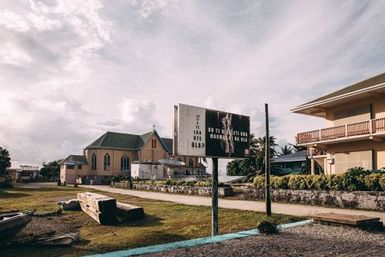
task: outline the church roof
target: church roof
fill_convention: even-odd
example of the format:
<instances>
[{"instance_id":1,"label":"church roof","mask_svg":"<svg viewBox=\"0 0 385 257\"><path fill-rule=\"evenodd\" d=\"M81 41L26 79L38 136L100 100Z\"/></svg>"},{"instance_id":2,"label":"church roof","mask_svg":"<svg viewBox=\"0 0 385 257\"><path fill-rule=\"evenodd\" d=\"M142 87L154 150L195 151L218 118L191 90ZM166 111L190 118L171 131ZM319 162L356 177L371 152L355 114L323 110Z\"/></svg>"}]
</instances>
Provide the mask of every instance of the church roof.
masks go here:
<instances>
[{"instance_id":1,"label":"church roof","mask_svg":"<svg viewBox=\"0 0 385 257\"><path fill-rule=\"evenodd\" d=\"M106 148L111 149L134 150L139 150L143 148L153 135L157 136L162 145L167 152L172 152L172 139L166 138L161 138L155 130L139 135L124 133L111 132L109 131L104 134L89 145L85 148L87 149Z\"/></svg>"},{"instance_id":2,"label":"church roof","mask_svg":"<svg viewBox=\"0 0 385 257\"><path fill-rule=\"evenodd\" d=\"M84 165L88 163L85 156L81 155L69 155L68 157L63 160L59 162L59 164L74 165Z\"/></svg>"}]
</instances>

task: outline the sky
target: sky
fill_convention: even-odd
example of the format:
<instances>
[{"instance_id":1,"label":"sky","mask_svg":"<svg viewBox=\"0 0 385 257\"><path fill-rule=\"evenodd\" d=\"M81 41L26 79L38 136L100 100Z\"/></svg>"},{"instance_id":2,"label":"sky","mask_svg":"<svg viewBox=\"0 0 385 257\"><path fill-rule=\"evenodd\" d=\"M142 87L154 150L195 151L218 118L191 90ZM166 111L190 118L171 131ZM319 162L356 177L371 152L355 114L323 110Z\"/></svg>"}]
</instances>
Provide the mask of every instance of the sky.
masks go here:
<instances>
[{"instance_id":1,"label":"sky","mask_svg":"<svg viewBox=\"0 0 385 257\"><path fill-rule=\"evenodd\" d=\"M269 104L272 135L276 137L279 144L294 143L296 133L326 126L322 119L291 113L290 109L315 98L385 71L385 1L288 1L166 0L89 0L40 0L1 0L0 5L0 145L9 149L12 158L23 163L36 164L66 157L70 154L81 154L83 148L107 131L112 131L138 134L150 131L154 125L161 136L172 137L173 104L183 103L249 115L251 119L251 130L258 136L263 136L264 102Z\"/></svg>"}]
</instances>

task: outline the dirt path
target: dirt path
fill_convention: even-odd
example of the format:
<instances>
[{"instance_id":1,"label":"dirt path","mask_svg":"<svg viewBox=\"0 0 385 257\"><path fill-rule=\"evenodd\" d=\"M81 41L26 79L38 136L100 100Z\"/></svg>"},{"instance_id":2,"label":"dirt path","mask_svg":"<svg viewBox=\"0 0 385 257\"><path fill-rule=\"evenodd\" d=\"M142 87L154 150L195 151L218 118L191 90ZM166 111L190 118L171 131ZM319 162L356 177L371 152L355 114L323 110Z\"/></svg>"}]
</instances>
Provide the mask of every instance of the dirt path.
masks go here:
<instances>
[{"instance_id":1,"label":"dirt path","mask_svg":"<svg viewBox=\"0 0 385 257\"><path fill-rule=\"evenodd\" d=\"M127 195L156 200L168 201L182 204L191 205L211 206L211 198L207 197L184 195L163 193L132 190L113 188L109 186L93 185L94 186L84 185L81 186L85 188L90 188L102 191ZM280 214L284 214L296 216L310 216L319 213L327 213L329 212L345 214L364 215L371 217L380 217L383 222L385 222L385 213L381 212L357 210L337 208L332 208L313 206L289 204L277 203L273 203L272 206L273 213ZM235 200L219 199L219 207L223 208L255 211L264 212L265 208L264 202L255 201Z\"/></svg>"}]
</instances>

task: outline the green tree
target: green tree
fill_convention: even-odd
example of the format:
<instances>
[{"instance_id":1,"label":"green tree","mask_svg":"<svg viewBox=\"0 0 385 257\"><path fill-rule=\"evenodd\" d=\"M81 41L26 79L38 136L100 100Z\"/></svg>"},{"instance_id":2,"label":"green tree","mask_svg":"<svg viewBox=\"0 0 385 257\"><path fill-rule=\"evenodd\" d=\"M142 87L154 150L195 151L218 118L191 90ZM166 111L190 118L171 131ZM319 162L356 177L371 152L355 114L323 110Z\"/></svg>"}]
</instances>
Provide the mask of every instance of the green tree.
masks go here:
<instances>
[{"instance_id":1,"label":"green tree","mask_svg":"<svg viewBox=\"0 0 385 257\"><path fill-rule=\"evenodd\" d=\"M56 179L59 177L60 171L60 164L59 164L61 160L56 160L58 161L54 161L46 163L44 162L42 167L40 170L40 175L45 177L49 179Z\"/></svg>"},{"instance_id":2,"label":"green tree","mask_svg":"<svg viewBox=\"0 0 385 257\"><path fill-rule=\"evenodd\" d=\"M227 165L227 174L231 176L237 175L244 176L249 176L247 175L263 172L264 168L265 148L265 137L261 137L255 138L254 134L250 134L250 157L240 160L236 160L230 161ZM276 140L272 135L270 138L270 157L272 158L277 155L275 148L277 145L275 142Z\"/></svg>"},{"instance_id":3,"label":"green tree","mask_svg":"<svg viewBox=\"0 0 385 257\"><path fill-rule=\"evenodd\" d=\"M285 144L284 146L280 148L280 154L279 154L280 156L289 154L293 153L294 150L292 145L290 144Z\"/></svg>"},{"instance_id":4,"label":"green tree","mask_svg":"<svg viewBox=\"0 0 385 257\"><path fill-rule=\"evenodd\" d=\"M9 152L7 149L4 149L0 148L0 175L5 175L6 173L6 169L10 167L11 167L11 160Z\"/></svg>"}]
</instances>

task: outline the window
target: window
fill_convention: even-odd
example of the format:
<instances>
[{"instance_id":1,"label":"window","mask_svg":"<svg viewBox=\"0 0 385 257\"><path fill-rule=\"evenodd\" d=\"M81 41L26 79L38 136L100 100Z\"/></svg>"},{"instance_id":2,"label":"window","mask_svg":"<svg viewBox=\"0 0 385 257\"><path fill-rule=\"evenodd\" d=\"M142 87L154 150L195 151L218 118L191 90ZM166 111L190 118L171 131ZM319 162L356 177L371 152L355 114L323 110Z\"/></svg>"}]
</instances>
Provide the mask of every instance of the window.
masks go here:
<instances>
[{"instance_id":1,"label":"window","mask_svg":"<svg viewBox=\"0 0 385 257\"><path fill-rule=\"evenodd\" d=\"M121 157L121 171L125 171L129 170L129 159L127 155L125 155Z\"/></svg>"},{"instance_id":2,"label":"window","mask_svg":"<svg viewBox=\"0 0 385 257\"><path fill-rule=\"evenodd\" d=\"M67 165L67 169L74 169L76 167L73 165Z\"/></svg>"},{"instance_id":3,"label":"window","mask_svg":"<svg viewBox=\"0 0 385 257\"><path fill-rule=\"evenodd\" d=\"M104 169L105 171L109 171L110 169L110 155L107 153L104 157Z\"/></svg>"},{"instance_id":4,"label":"window","mask_svg":"<svg viewBox=\"0 0 385 257\"><path fill-rule=\"evenodd\" d=\"M91 169L92 171L96 171L97 167L97 158L95 153L92 154L91 163Z\"/></svg>"},{"instance_id":5,"label":"window","mask_svg":"<svg viewBox=\"0 0 385 257\"><path fill-rule=\"evenodd\" d=\"M157 148L157 140L156 139L152 139L152 148Z\"/></svg>"},{"instance_id":6,"label":"window","mask_svg":"<svg viewBox=\"0 0 385 257\"><path fill-rule=\"evenodd\" d=\"M82 165L78 165L78 167L77 165L78 169L82 169Z\"/></svg>"},{"instance_id":7,"label":"window","mask_svg":"<svg viewBox=\"0 0 385 257\"><path fill-rule=\"evenodd\" d=\"M189 166L192 167L193 167L193 159L190 158L189 161Z\"/></svg>"}]
</instances>

